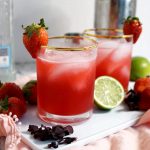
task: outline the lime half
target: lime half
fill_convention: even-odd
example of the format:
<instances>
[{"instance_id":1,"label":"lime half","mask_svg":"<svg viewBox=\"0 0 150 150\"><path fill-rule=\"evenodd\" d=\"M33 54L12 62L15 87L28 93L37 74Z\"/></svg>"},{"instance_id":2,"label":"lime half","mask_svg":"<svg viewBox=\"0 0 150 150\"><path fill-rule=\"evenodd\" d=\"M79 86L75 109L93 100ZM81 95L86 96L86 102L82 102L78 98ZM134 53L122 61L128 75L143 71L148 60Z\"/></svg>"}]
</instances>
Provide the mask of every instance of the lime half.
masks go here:
<instances>
[{"instance_id":1,"label":"lime half","mask_svg":"<svg viewBox=\"0 0 150 150\"><path fill-rule=\"evenodd\" d=\"M123 101L125 93L123 87L118 80L115 79L111 77L107 76L102 76L98 78L95 81L94 98L95 103L97 106L97 107L105 109L111 109L116 107L117 106Z\"/></svg>"}]
</instances>

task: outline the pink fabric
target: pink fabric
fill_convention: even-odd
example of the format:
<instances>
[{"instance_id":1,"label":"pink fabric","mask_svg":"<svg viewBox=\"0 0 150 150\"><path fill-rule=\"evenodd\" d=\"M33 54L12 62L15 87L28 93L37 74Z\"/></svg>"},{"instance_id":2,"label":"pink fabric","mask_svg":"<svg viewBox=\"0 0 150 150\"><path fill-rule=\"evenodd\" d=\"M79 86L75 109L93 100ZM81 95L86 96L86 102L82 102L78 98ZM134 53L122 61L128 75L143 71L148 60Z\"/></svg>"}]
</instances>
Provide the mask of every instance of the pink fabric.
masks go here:
<instances>
[{"instance_id":1,"label":"pink fabric","mask_svg":"<svg viewBox=\"0 0 150 150\"><path fill-rule=\"evenodd\" d=\"M30 150L30 148L21 141L21 134L16 125L13 119L13 118L10 117L10 116L2 114L0 114L0 137L6 137L5 140L3 148L2 147L1 145L1 150L3 149L6 150Z\"/></svg>"},{"instance_id":2,"label":"pink fabric","mask_svg":"<svg viewBox=\"0 0 150 150\"><path fill-rule=\"evenodd\" d=\"M109 136L90 143L84 146L70 148L66 150L150 150L150 110L148 110L139 120L135 126L131 127L130 127L115 134L113 134Z\"/></svg>"}]
</instances>

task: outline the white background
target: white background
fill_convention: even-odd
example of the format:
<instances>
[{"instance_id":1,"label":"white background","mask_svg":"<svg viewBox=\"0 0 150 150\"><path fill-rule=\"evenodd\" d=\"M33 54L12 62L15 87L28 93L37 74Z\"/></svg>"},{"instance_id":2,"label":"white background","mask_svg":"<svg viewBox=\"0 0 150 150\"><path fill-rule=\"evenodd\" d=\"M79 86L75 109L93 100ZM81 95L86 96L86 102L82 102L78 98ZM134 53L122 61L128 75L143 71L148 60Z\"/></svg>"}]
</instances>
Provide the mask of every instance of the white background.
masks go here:
<instances>
[{"instance_id":1,"label":"white background","mask_svg":"<svg viewBox=\"0 0 150 150\"><path fill-rule=\"evenodd\" d=\"M33 22L38 22L40 18L45 18L46 23L49 27L49 35L61 35L67 32L81 32L85 29L88 28L92 28L94 24L94 5L95 1L93 0L14 0L14 43L15 61L18 62L28 62L33 61L28 53L24 47L22 41L22 35L23 31L21 27L22 24L25 25L29 24ZM137 8L136 15L140 18L143 25L143 31L141 36L139 40L134 46L133 51L133 55L136 56L144 56L148 58L150 58L150 23L149 19L150 1L148 0L137 0Z\"/></svg>"}]
</instances>

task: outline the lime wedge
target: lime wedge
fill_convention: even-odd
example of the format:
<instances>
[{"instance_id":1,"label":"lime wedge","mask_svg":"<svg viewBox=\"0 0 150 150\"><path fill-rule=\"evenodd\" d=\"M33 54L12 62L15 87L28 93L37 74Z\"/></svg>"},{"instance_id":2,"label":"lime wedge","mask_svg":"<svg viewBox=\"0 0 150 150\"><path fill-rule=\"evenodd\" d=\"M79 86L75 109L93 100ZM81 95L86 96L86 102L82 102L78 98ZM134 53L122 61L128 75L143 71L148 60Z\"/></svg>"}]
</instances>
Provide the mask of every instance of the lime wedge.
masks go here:
<instances>
[{"instance_id":1,"label":"lime wedge","mask_svg":"<svg viewBox=\"0 0 150 150\"><path fill-rule=\"evenodd\" d=\"M110 109L114 108L120 104L124 99L125 93L123 87L119 81L111 77L107 76L100 76L102 77L98 77L95 81L94 97L94 101L97 106L97 107L105 109Z\"/></svg>"}]
</instances>

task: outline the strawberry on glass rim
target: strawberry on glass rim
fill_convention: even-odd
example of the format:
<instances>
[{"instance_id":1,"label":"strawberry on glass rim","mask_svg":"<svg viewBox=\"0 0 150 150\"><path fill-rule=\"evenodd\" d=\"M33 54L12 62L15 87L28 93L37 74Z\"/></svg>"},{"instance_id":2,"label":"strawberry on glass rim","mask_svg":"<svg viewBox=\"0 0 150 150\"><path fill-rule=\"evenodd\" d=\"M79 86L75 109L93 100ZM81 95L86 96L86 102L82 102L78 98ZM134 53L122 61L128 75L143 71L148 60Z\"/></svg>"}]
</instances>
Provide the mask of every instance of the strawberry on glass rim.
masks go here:
<instances>
[{"instance_id":1,"label":"strawberry on glass rim","mask_svg":"<svg viewBox=\"0 0 150 150\"><path fill-rule=\"evenodd\" d=\"M25 32L23 34L23 42L25 47L28 51L32 57L32 58L36 58L38 50L40 49L42 45L47 46L48 42L48 31L47 33L48 27L45 26L45 23L43 17L41 20L40 18L40 22L39 24L33 23L31 25L25 26L27 27L22 26Z\"/></svg>"},{"instance_id":2,"label":"strawberry on glass rim","mask_svg":"<svg viewBox=\"0 0 150 150\"><path fill-rule=\"evenodd\" d=\"M126 18L123 25L123 31L125 35L129 35L132 34L133 36L133 43L136 43L142 31L142 25L138 17L133 17L129 16L128 18L127 16L127 20Z\"/></svg>"}]
</instances>

